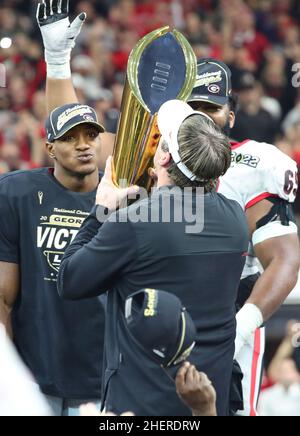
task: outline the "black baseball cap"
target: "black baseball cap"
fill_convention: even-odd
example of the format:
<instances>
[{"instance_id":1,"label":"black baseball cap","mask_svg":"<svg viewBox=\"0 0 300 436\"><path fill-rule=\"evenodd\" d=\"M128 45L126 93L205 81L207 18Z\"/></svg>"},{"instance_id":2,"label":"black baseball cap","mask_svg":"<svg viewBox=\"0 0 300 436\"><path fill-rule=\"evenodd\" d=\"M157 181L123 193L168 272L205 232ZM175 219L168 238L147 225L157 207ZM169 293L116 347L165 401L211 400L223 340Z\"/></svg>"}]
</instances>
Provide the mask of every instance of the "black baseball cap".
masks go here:
<instances>
[{"instance_id":1,"label":"black baseball cap","mask_svg":"<svg viewBox=\"0 0 300 436\"><path fill-rule=\"evenodd\" d=\"M220 61L210 58L199 60L197 64L197 76L194 88L188 102L199 101L205 101L215 105L222 106L228 103L232 93L231 72L227 65Z\"/></svg>"},{"instance_id":2,"label":"black baseball cap","mask_svg":"<svg viewBox=\"0 0 300 436\"><path fill-rule=\"evenodd\" d=\"M125 303L125 315L128 328L132 337L137 343L151 358L164 367L171 367L179 364L189 356L195 344L196 330L194 323L191 317L183 306L181 302L175 295L161 290L149 289L143 289L128 297Z\"/></svg>"},{"instance_id":3,"label":"black baseball cap","mask_svg":"<svg viewBox=\"0 0 300 436\"><path fill-rule=\"evenodd\" d=\"M234 81L233 82L234 90L237 92L244 91L252 89L256 86L257 82L255 77L251 72L247 71L240 71L236 76Z\"/></svg>"},{"instance_id":4,"label":"black baseball cap","mask_svg":"<svg viewBox=\"0 0 300 436\"><path fill-rule=\"evenodd\" d=\"M45 127L46 127L47 141L51 143L55 140L60 138L67 132L74 127L80 124L88 123L96 126L99 130L99 132L103 132L106 130L104 128L98 121L97 115L94 109L87 105L82 105L78 103L72 103L57 108L53 110L47 119Z\"/></svg>"}]
</instances>

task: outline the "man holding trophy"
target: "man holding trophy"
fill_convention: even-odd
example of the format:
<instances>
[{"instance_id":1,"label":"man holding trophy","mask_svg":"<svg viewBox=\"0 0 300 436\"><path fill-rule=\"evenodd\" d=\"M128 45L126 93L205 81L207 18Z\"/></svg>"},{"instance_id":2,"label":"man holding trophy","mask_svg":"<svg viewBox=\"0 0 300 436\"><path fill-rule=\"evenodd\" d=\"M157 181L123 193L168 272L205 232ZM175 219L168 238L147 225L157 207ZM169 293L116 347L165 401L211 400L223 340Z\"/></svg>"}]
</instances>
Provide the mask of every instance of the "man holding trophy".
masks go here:
<instances>
[{"instance_id":1,"label":"man holding trophy","mask_svg":"<svg viewBox=\"0 0 300 436\"><path fill-rule=\"evenodd\" d=\"M58 290L61 297L73 300L92 297L108 291L105 340L106 369L104 375L104 402L106 409L118 413L129 409L138 415L185 415L190 413L178 399L174 384L156 362L152 362L146 354L136 345L126 327L124 304L128 296L143 287L156 289L159 285L165 290L178 296L194 320L197 330L195 347L189 360L200 370L208 374L217 392L217 410L219 415L227 415L234 348L235 328L234 304L248 239L247 225L242 210L239 205L214 192L215 181L230 165L230 149L226 139L210 120L191 110L187 104L176 100L172 100L162 105L158 113L158 123L162 136L154 158L154 167L157 177L157 189L150 196L116 212L123 192L114 184L110 158L108 159L104 175L98 188L95 207L81 228L73 243L65 252L58 276ZM186 212L193 209L204 212L204 226L189 232L191 221ZM178 212L184 204L184 215L178 220ZM164 212L169 212L169 220L164 220ZM195 227L199 224L196 212ZM111 215L105 220L107 210ZM176 160L180 152L182 157Z\"/></svg>"},{"instance_id":2,"label":"man holding trophy","mask_svg":"<svg viewBox=\"0 0 300 436\"><path fill-rule=\"evenodd\" d=\"M196 345L190 359L197 369L206 372L216 388L218 415L228 415L229 395L235 336L235 313L234 306L239 280L244 263L244 254L247 249L248 234L244 215L238 204L215 192L217 180L230 166L230 143L209 117L195 112L180 100L187 100L195 81L196 73L196 59L189 44L180 33L164 27L144 37L134 49L129 59L119 125L113 156L107 160L105 172L98 189L95 207L85 222L71 247L66 251L59 274L58 287L61 296L68 299L88 298L108 292L105 346L106 366L102 401L106 409L118 413L129 409L139 415L184 415L190 413L177 397L174 384L160 367L149 359L132 341L126 328L124 302L129 295L142 288L160 288L177 295L192 316L197 328ZM43 37L48 75L47 89L49 110L59 105L77 101L72 84L69 63L71 51L85 17L83 13L70 24L68 16L68 2L47 1L39 5L37 16ZM149 191L152 178L156 179L157 189L148 197L126 208L118 210L123 192L118 185L124 182L145 187ZM177 211L182 204L187 205L189 210L196 210L204 214L204 221L196 231L186 231L191 222L185 214L178 220ZM139 215L151 217L156 216L155 220L131 220ZM169 204L169 219L164 221L164 204Z\"/></svg>"}]
</instances>

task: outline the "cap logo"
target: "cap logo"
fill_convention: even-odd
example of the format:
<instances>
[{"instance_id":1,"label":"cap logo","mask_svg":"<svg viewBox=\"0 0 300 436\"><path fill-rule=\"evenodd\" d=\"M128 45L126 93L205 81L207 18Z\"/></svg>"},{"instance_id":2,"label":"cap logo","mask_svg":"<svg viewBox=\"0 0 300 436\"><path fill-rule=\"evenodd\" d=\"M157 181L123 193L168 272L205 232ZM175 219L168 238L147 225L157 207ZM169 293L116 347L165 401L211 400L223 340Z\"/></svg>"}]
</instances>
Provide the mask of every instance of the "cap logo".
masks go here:
<instances>
[{"instance_id":1,"label":"cap logo","mask_svg":"<svg viewBox=\"0 0 300 436\"><path fill-rule=\"evenodd\" d=\"M68 109L58 116L57 123L57 129L58 131L62 129L66 123L67 123L73 118L78 116L83 117L83 116L89 114L93 114L92 109L87 106L84 106L78 105L76 106ZM89 115L87 115L91 118L93 116Z\"/></svg>"},{"instance_id":2,"label":"cap logo","mask_svg":"<svg viewBox=\"0 0 300 436\"><path fill-rule=\"evenodd\" d=\"M147 317L151 317L155 316L156 312L157 300L157 295L154 289L146 289L146 292L148 297L147 306L144 311L144 316Z\"/></svg>"},{"instance_id":3,"label":"cap logo","mask_svg":"<svg viewBox=\"0 0 300 436\"><path fill-rule=\"evenodd\" d=\"M210 93L217 94L220 92L220 86L215 84L210 85L208 86L208 90Z\"/></svg>"},{"instance_id":4,"label":"cap logo","mask_svg":"<svg viewBox=\"0 0 300 436\"><path fill-rule=\"evenodd\" d=\"M208 86L214 83L222 82L222 71L220 70L215 72L210 73L206 73L202 75L197 75L196 82L194 86L194 87L203 86Z\"/></svg>"},{"instance_id":5,"label":"cap logo","mask_svg":"<svg viewBox=\"0 0 300 436\"><path fill-rule=\"evenodd\" d=\"M93 117L89 115L84 115L83 118L87 121L95 122L93 121L95 121Z\"/></svg>"}]
</instances>

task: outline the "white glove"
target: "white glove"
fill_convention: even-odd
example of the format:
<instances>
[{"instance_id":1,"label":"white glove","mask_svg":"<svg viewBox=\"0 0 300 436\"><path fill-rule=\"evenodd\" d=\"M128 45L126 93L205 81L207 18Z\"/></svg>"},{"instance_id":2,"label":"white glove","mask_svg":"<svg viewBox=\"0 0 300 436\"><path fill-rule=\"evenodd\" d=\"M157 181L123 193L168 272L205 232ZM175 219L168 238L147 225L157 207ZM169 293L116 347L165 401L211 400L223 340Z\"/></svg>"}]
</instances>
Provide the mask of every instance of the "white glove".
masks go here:
<instances>
[{"instance_id":1,"label":"white glove","mask_svg":"<svg viewBox=\"0 0 300 436\"><path fill-rule=\"evenodd\" d=\"M263 318L262 314L260 310L256 305L247 303L242 308L236 315L236 323L237 321L236 329L235 350L234 359L237 359L243 347L247 344L254 333L263 323Z\"/></svg>"},{"instance_id":2,"label":"white glove","mask_svg":"<svg viewBox=\"0 0 300 436\"><path fill-rule=\"evenodd\" d=\"M72 49L75 45L76 39L86 18L86 13L79 14L71 24L69 18L69 0L46 0L38 4L37 13L37 21L41 31L45 50L45 58L48 69L48 77L59 78L59 79L71 77L70 65L69 65Z\"/></svg>"}]
</instances>

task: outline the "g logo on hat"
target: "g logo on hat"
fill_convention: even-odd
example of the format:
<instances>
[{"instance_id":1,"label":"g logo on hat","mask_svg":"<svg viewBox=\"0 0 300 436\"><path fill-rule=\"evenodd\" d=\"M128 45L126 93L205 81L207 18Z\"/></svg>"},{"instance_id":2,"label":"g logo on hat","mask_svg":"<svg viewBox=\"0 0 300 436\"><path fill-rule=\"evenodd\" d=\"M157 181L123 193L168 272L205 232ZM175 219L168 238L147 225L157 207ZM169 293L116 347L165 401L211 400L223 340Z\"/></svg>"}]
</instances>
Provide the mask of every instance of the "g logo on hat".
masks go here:
<instances>
[{"instance_id":1,"label":"g logo on hat","mask_svg":"<svg viewBox=\"0 0 300 436\"><path fill-rule=\"evenodd\" d=\"M89 121L94 122L94 118L90 115L84 115L83 118L87 121Z\"/></svg>"},{"instance_id":2,"label":"g logo on hat","mask_svg":"<svg viewBox=\"0 0 300 436\"><path fill-rule=\"evenodd\" d=\"M212 84L208 86L208 90L210 93L217 94L220 92L220 86L216 84Z\"/></svg>"}]
</instances>

